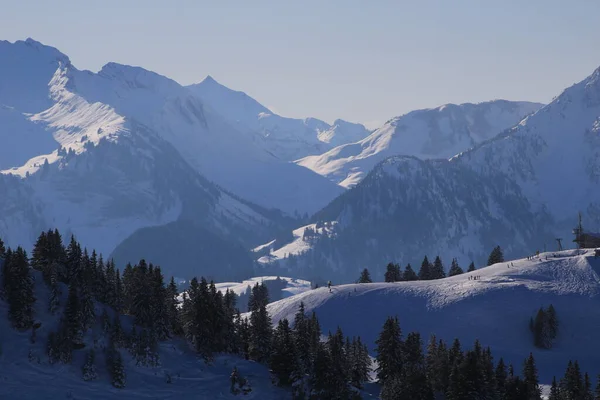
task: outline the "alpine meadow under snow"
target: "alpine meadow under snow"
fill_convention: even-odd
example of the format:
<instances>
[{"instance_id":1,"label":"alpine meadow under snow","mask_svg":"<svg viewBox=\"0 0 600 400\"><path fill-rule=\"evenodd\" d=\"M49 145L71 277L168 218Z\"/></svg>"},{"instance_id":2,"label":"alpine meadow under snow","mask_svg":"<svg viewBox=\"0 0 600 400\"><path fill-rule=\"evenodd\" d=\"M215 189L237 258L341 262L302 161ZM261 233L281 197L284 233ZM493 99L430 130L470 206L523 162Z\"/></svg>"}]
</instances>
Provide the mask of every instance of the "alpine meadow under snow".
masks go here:
<instances>
[{"instance_id":1,"label":"alpine meadow under snow","mask_svg":"<svg viewBox=\"0 0 600 400\"><path fill-rule=\"evenodd\" d=\"M309 399L401 398L459 400L470 390L490 400L508 400L514 388L522 398L540 400L533 370L533 356L545 394L556 376L566 399L565 368L590 373L595 383L600 373L600 249L594 250L600 241L600 214L600 68L544 105L535 102L498 100L417 110L391 119L374 131L340 118L330 123L314 118L290 118L278 115L243 92L228 88L210 77L188 87L146 69L109 62L98 72L77 69L63 52L29 38L18 42L0 41L0 374L0 398L19 394L20 398ZM592 239L587 249L570 250L572 235L587 232ZM441 339L440 350L421 352L432 334ZM393 373L382 352L400 365ZM578 215L585 231L573 231ZM507 378L505 368L511 362L516 372ZM553 252L559 237L566 249Z\"/></svg>"}]
</instances>

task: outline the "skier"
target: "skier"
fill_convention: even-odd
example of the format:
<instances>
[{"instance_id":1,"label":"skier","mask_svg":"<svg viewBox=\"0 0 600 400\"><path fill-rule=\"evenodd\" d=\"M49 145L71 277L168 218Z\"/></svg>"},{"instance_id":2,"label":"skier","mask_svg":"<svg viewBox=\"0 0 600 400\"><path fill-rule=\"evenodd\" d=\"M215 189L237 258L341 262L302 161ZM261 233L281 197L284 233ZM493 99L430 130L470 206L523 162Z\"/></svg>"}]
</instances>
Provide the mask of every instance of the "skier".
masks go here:
<instances>
[{"instance_id":1,"label":"skier","mask_svg":"<svg viewBox=\"0 0 600 400\"><path fill-rule=\"evenodd\" d=\"M328 281L328 287L330 294L332 292L331 287L332 284L331 281Z\"/></svg>"}]
</instances>

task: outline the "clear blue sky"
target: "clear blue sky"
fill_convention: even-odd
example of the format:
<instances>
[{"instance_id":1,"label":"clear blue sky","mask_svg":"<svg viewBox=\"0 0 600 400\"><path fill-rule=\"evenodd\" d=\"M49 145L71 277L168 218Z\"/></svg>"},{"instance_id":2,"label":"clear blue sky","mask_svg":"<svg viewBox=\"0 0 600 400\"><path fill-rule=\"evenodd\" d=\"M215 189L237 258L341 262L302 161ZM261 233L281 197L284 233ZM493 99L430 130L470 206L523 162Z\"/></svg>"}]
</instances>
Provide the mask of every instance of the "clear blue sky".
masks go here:
<instances>
[{"instance_id":1,"label":"clear blue sky","mask_svg":"<svg viewBox=\"0 0 600 400\"><path fill-rule=\"evenodd\" d=\"M600 0L466 0L362 1L348 0L254 1L150 0L53 1L2 0L0 7L0 39L13 41L30 37L58 48L69 56L76 67L96 71L109 61L141 66L168 76L183 84L199 83L208 73L230 88L244 91L281 115L297 117L314 116L330 121L340 118L372 125L417 108L431 107L450 102L477 102L497 98L548 102L564 88L584 78L600 65Z\"/></svg>"}]
</instances>

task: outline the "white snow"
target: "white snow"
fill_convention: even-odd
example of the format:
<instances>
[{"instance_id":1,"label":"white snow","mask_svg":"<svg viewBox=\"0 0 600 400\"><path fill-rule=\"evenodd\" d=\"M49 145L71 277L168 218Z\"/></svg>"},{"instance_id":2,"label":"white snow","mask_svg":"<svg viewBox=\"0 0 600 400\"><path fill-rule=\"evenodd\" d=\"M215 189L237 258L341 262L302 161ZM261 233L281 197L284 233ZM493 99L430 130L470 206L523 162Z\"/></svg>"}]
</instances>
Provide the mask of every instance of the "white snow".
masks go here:
<instances>
[{"instance_id":1,"label":"white snow","mask_svg":"<svg viewBox=\"0 0 600 400\"><path fill-rule=\"evenodd\" d=\"M275 240L257 247L253 249L254 253L263 251L268 248L269 250L269 254L262 256L257 261L262 264L267 264L283 260L289 255L297 256L304 253L312 248L311 239L304 237L307 229L314 231L318 235L331 234L332 228L337 222L334 221L329 224L317 228L317 224L310 224L293 230L293 240L288 243L280 244L275 242Z\"/></svg>"},{"instance_id":2,"label":"white snow","mask_svg":"<svg viewBox=\"0 0 600 400\"><path fill-rule=\"evenodd\" d=\"M272 281L278 278L286 282L286 287L282 291L283 298L302 293L311 289L311 284L309 281L288 277L280 276L282 277L272 276L261 276L249 279L242 282L230 282L216 283L215 285L218 291L224 292L228 289L234 292L238 295L242 295L250 288L254 287L256 283L261 283L265 281Z\"/></svg>"},{"instance_id":3,"label":"white snow","mask_svg":"<svg viewBox=\"0 0 600 400\"><path fill-rule=\"evenodd\" d=\"M422 159L441 158L448 158L490 138L517 123L528 114L540 108L542 104L523 102L512 102L500 100L476 104L447 105L432 109L417 110L391 120L362 140L352 143L339 146L323 154L309 156L296 161L300 165L304 166L347 188L355 185L378 163L389 156L402 155L415 156Z\"/></svg>"},{"instance_id":4,"label":"white snow","mask_svg":"<svg viewBox=\"0 0 600 400\"><path fill-rule=\"evenodd\" d=\"M491 346L496 362L500 357L520 368L522 361L530 352L534 352L542 383L549 383L553 375L562 376L569 360L577 359L584 370L595 376L600 372L600 343L597 339L597 333L600 328L600 258L594 258L592 250L581 254L576 250L555 253L542 253L539 258L508 261L465 274L436 281L360 284L333 286L331 294L326 287L313 290L268 305L274 323L285 317L292 321L300 302L304 302L307 312L316 312L324 332L341 327L346 335L360 335L372 350L383 323L388 316L398 316L404 335L412 331L420 332L425 342L432 333L447 341L459 338L463 347L470 346L478 338L484 346ZM551 350L540 350L534 347L528 324L539 308L552 304L556 308L560 326L556 344ZM480 276L479 280L469 280L468 276Z\"/></svg>"}]
</instances>

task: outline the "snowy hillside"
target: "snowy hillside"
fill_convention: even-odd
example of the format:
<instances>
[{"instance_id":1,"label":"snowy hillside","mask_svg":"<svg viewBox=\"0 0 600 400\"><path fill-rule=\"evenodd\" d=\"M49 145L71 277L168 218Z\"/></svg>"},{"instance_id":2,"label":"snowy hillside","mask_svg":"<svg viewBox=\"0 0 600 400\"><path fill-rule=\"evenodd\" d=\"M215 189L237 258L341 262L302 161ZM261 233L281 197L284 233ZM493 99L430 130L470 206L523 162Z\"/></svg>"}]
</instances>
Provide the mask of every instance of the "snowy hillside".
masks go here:
<instances>
[{"instance_id":1,"label":"snowy hillside","mask_svg":"<svg viewBox=\"0 0 600 400\"><path fill-rule=\"evenodd\" d=\"M483 346L491 346L496 362L500 357L519 366L525 355L533 351L539 370L542 383L550 383L553 375L561 376L569 360L578 359L582 369L594 376L600 372L600 344L597 340L597 333L600 328L600 258L594 258L592 250L578 256L576 251L565 251L557 253L542 253L539 258L503 262L474 272L434 281L361 284L333 286L330 294L327 288L320 288L270 304L268 308L275 323L282 318L292 319L300 303L304 301L307 311L316 311L324 332L333 331L339 326L349 335L360 335L371 350L387 316L398 316L404 335L412 331L419 331L425 341L432 334L450 343L457 336L465 346L479 338ZM542 306L546 307L551 304L555 307L559 321L559 333L555 344L551 350L541 350L534 347L528 322ZM480 280L468 280L469 275L480 275Z\"/></svg>"},{"instance_id":2,"label":"snowy hillside","mask_svg":"<svg viewBox=\"0 0 600 400\"><path fill-rule=\"evenodd\" d=\"M336 120L331 126L325 122L314 118L300 119L282 117L274 113L243 92L235 91L223 86L209 76L200 83L188 86L189 90L199 98L202 102L222 116L235 127L253 140L256 145L282 160L291 161L310 155L321 154L335 146L360 140L367 136L370 132L361 124L356 124L341 120Z\"/></svg>"},{"instance_id":3,"label":"snowy hillside","mask_svg":"<svg viewBox=\"0 0 600 400\"><path fill-rule=\"evenodd\" d=\"M441 158L449 158L476 145L513 126L527 115L539 109L543 105L536 103L497 100L478 104L463 104L459 105L449 104L433 109L417 110L391 120L362 140L337 147L323 154L304 158L297 163L323 175L345 187L355 186L377 163L390 156L401 155L415 156L422 159Z\"/></svg>"}]
</instances>

